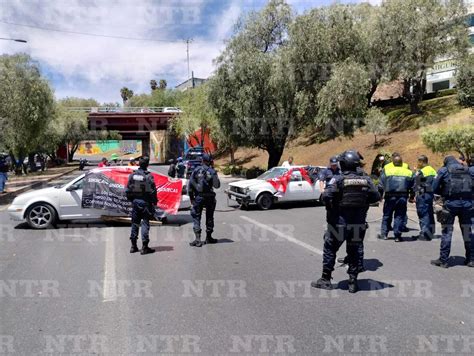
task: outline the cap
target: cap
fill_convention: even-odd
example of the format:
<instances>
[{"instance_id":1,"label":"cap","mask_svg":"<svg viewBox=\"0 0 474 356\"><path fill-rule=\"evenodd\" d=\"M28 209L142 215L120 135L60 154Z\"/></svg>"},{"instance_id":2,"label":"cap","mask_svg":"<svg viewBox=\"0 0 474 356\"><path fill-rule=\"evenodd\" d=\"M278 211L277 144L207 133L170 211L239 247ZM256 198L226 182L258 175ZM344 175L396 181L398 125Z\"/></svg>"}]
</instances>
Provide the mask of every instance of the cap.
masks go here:
<instances>
[{"instance_id":1,"label":"cap","mask_svg":"<svg viewBox=\"0 0 474 356\"><path fill-rule=\"evenodd\" d=\"M338 162L338 161L337 157L331 157L329 161L331 165L332 164L337 164Z\"/></svg>"}]
</instances>

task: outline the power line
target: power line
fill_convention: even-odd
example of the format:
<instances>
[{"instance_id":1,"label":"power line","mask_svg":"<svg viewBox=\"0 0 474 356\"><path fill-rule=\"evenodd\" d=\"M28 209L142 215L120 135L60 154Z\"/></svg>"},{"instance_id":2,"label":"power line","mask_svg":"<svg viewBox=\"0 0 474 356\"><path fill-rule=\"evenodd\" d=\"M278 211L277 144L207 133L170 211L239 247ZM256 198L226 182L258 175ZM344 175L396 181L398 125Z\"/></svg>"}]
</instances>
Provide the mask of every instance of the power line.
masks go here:
<instances>
[{"instance_id":1,"label":"power line","mask_svg":"<svg viewBox=\"0 0 474 356\"><path fill-rule=\"evenodd\" d=\"M15 23L2 20L0 20L0 24L1 23L9 25L25 27L47 31L48 31L73 34L78 35L97 37L110 38L126 40L145 41L159 42L176 43L181 41L179 40L166 40L160 39L140 38L128 37L120 36L108 35L89 33L74 31L50 28L40 26L24 24Z\"/></svg>"}]
</instances>

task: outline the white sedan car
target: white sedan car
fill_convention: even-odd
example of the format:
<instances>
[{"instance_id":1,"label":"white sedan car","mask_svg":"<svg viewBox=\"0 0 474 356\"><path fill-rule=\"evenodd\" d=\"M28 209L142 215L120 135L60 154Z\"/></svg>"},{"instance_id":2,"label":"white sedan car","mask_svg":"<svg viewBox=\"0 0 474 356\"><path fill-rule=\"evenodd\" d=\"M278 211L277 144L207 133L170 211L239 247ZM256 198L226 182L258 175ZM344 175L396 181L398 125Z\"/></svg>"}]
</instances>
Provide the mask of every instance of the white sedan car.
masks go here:
<instances>
[{"instance_id":1,"label":"white sedan car","mask_svg":"<svg viewBox=\"0 0 474 356\"><path fill-rule=\"evenodd\" d=\"M45 229L51 227L55 222L63 220L98 220L105 216L124 217L124 213L118 213L106 210L94 209L86 209L82 208L82 193L83 181L85 174L82 175L63 185L28 192L21 194L13 200L12 204L8 208L8 212L12 220L19 221L26 221L33 229ZM181 200L179 209L189 209L191 205L189 196L183 194Z\"/></svg>"},{"instance_id":2,"label":"white sedan car","mask_svg":"<svg viewBox=\"0 0 474 356\"><path fill-rule=\"evenodd\" d=\"M312 167L293 166L289 167L274 167L255 179L246 180L228 184L230 188L225 191L229 198L238 202L241 206L245 207L251 204L255 204L260 208L264 210L268 209L275 203L281 202L308 201L320 201L321 194L318 180L315 178L318 172L321 167Z\"/></svg>"}]
</instances>

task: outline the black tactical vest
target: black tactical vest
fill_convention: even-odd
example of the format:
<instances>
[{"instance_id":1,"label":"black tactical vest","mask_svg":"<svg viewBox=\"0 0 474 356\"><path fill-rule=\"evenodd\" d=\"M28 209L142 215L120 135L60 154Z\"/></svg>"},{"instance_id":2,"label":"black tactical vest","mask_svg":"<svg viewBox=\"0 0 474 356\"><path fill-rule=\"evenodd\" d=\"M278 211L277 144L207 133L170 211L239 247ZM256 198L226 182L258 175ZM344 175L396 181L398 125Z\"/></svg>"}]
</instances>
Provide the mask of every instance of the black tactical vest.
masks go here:
<instances>
[{"instance_id":1,"label":"black tactical vest","mask_svg":"<svg viewBox=\"0 0 474 356\"><path fill-rule=\"evenodd\" d=\"M472 178L467 167L448 167L448 178L443 187L442 196L451 200L458 199L472 199Z\"/></svg>"},{"instance_id":2,"label":"black tactical vest","mask_svg":"<svg viewBox=\"0 0 474 356\"><path fill-rule=\"evenodd\" d=\"M142 199L146 201L153 201L152 197L153 189L152 182L150 178L150 173L147 171L138 170L133 173L128 192L132 199Z\"/></svg>"},{"instance_id":3,"label":"black tactical vest","mask_svg":"<svg viewBox=\"0 0 474 356\"><path fill-rule=\"evenodd\" d=\"M204 194L213 192L212 183L212 177L211 177L207 174L207 170L205 167L201 166L199 167L198 167L196 172L195 175L196 191L201 194Z\"/></svg>"},{"instance_id":4,"label":"black tactical vest","mask_svg":"<svg viewBox=\"0 0 474 356\"><path fill-rule=\"evenodd\" d=\"M368 203L369 183L366 178L356 175L350 175L343 178L340 184L341 194L341 200L339 204L341 207L362 208L366 208L370 205Z\"/></svg>"}]
</instances>

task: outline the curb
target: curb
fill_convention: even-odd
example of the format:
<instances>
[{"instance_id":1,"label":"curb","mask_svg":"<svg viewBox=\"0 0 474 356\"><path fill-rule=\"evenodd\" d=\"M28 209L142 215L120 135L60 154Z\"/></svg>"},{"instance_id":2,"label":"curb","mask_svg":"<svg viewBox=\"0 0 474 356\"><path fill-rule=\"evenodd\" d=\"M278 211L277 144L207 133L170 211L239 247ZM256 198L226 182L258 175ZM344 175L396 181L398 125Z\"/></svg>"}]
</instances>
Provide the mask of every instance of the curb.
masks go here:
<instances>
[{"instance_id":1,"label":"curb","mask_svg":"<svg viewBox=\"0 0 474 356\"><path fill-rule=\"evenodd\" d=\"M14 198L23 193L29 190L37 188L44 184L61 177L71 173L78 169L78 167L74 167L74 168L44 180L30 184L13 192L7 193L1 196L0 197L0 205L4 205L9 204L14 200Z\"/></svg>"}]
</instances>

